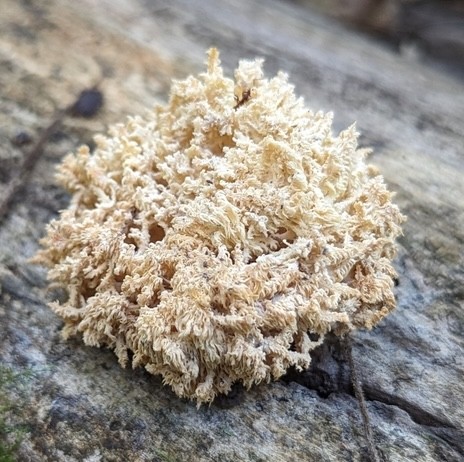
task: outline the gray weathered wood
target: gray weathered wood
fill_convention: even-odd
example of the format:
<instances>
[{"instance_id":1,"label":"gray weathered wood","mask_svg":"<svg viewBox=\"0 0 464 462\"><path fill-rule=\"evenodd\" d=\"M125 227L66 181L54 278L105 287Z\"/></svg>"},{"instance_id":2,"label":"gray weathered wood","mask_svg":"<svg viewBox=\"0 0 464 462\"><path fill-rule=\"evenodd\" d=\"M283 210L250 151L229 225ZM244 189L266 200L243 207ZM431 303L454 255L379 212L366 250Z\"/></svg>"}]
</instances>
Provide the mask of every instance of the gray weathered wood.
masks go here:
<instances>
[{"instance_id":1,"label":"gray weathered wood","mask_svg":"<svg viewBox=\"0 0 464 462\"><path fill-rule=\"evenodd\" d=\"M355 334L354 354L365 389L376 444L386 460L457 461L464 457L464 343L463 262L464 222L463 152L464 140L464 85L417 63L410 62L291 3L259 0L187 1L116 0L68 2L57 0L34 2L0 0L0 191L22 159L22 151L8 141L17 129L27 129L34 137L51 119L55 110L68 105L79 91L100 81L107 102L99 117L89 120L67 119L59 135L52 138L23 192L16 198L0 230L0 364L19 373L18 381L6 391L17 407L7 415L10 424L26 426L18 460L191 461L292 460L364 460L366 446L358 406L349 383L347 363L337 342L332 339L317 353L311 372L289 375L286 380L244 391L197 410L195 404L180 400L156 378L141 371L121 370L112 352L86 347L78 339L64 343L60 338L60 321L46 306L45 271L28 263L47 222L67 203L67 197L54 183L53 168L63 155L129 114L136 114L166 98L170 79L202 70L205 50L212 45L219 47L225 68L231 71L239 58L265 57L268 74L283 68L312 109L334 110L337 130L357 120L363 144L375 147L371 162L378 166L397 195L397 201L408 218L396 266L399 272L398 309L373 331Z\"/></svg>"}]
</instances>

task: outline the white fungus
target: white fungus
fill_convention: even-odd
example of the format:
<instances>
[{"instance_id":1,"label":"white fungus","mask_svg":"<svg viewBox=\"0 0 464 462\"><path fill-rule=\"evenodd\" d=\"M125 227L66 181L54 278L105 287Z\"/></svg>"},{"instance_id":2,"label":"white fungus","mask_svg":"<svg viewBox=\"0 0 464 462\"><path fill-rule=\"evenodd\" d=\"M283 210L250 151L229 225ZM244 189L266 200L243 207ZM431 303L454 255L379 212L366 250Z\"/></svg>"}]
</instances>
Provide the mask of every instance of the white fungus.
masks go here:
<instances>
[{"instance_id":1,"label":"white fungus","mask_svg":"<svg viewBox=\"0 0 464 462\"><path fill-rule=\"evenodd\" d=\"M296 98L284 72L269 80L263 76L261 60L240 62L234 80L224 77L215 48L209 51L207 73L173 82L169 104L111 128L109 136L98 136L93 154L85 145L75 154L67 156L59 168L58 180L73 195L70 204L49 227L36 260L49 267L49 281L68 290L68 301L50 305L65 320L64 336L81 334L86 344L113 348L124 367L132 351L132 366L142 365L152 374L161 374L177 395L209 403L218 393L227 393L234 382L240 381L247 387L281 377L291 365L300 370L309 367L312 351L330 330L340 335L356 328L371 328L396 307L393 291L395 243L403 218L380 176L364 162L367 151L357 148L357 134L353 126L334 137L331 129L332 115L309 111L301 98Z\"/></svg>"}]
</instances>

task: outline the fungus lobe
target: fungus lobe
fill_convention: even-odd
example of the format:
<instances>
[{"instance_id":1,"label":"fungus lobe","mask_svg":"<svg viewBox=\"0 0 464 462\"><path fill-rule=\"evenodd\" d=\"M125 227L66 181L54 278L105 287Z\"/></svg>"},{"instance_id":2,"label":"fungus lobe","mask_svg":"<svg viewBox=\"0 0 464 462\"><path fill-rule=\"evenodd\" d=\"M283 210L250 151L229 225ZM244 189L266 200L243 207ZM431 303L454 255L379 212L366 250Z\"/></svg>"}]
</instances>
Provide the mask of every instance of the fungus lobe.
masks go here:
<instances>
[{"instance_id":1,"label":"fungus lobe","mask_svg":"<svg viewBox=\"0 0 464 462\"><path fill-rule=\"evenodd\" d=\"M49 267L49 281L69 291L66 302L53 302L50 307L65 320L64 336L81 335L87 345L111 347L124 367L132 351L132 367L141 365L154 374L161 374L177 395L203 402L211 402L217 394L229 392L235 381L247 386L280 378L291 365L300 370L309 367L311 352L330 330L340 335L356 328L371 328L395 308L393 256L403 217L382 180L365 162L366 150L358 149L354 125L336 136L331 131L332 115L308 110L281 72L269 80L263 76L261 60L239 62L234 80L224 77L216 49L209 50L206 73L173 83L168 104L111 128L108 136L96 136L96 150L91 154L86 146L65 158L59 168L58 179L71 194L71 204L49 226L36 261Z\"/></svg>"}]
</instances>

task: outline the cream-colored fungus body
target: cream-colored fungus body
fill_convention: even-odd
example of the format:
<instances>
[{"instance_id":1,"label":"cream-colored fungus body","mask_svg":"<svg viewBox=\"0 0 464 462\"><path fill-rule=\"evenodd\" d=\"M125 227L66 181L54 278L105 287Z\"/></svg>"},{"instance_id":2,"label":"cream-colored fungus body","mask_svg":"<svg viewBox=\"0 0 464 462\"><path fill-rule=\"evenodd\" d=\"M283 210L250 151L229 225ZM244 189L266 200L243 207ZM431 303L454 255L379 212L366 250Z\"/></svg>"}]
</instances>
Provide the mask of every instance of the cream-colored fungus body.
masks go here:
<instances>
[{"instance_id":1,"label":"cream-colored fungus body","mask_svg":"<svg viewBox=\"0 0 464 462\"><path fill-rule=\"evenodd\" d=\"M142 117L132 117L124 124L113 126L108 136L98 136L93 154L84 145L76 154L67 156L59 168L58 180L72 195L71 203L49 227L36 260L49 267L49 281L68 290L68 301L50 305L65 320L64 336L81 334L86 344L113 348L123 366L128 362L128 351L133 352L132 366L143 365L150 373L161 374L177 395L209 403L218 393L227 393L234 382L241 381L246 387L281 377L289 367L308 368L311 352L330 330L340 334L358 328L371 328L396 307L392 290L395 273L391 263L403 218L380 176L363 162L367 151L357 149L357 134L353 126L334 137L331 130L332 114L313 113L295 96L284 72L269 80L263 77L261 61L240 61L234 80L224 77L215 48L209 51L207 73L173 82L169 103Z\"/></svg>"}]
</instances>

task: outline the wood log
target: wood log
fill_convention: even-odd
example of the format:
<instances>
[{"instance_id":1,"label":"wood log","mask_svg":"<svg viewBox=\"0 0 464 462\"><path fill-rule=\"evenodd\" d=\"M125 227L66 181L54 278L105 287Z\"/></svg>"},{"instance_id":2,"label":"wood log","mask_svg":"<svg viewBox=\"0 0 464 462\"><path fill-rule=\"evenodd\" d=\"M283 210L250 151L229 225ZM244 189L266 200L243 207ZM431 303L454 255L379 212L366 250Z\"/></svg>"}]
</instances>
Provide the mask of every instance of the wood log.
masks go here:
<instances>
[{"instance_id":1,"label":"wood log","mask_svg":"<svg viewBox=\"0 0 464 462\"><path fill-rule=\"evenodd\" d=\"M82 89L98 84L105 97L104 109L94 119L65 118L61 129L51 137L22 190L14 197L0 228L0 369L14 372L14 380L3 386L0 395L11 404L1 417L11 429L23 428L16 456L20 461L230 461L365 460L367 443L342 344L332 337L315 353L311 369L303 373L290 372L283 380L244 391L237 386L233 394L201 408L178 398L158 379L141 370L122 370L110 350L86 347L79 339L64 342L60 336L61 320L48 309L45 271L27 262L36 251L45 226L70 199L55 183L53 170L64 154L84 143L92 144L92 136L131 114L137 114L166 99L171 79L202 71L207 47L218 46L225 69L230 73L240 58L265 57L268 75L284 69L310 108L334 111L337 131L357 120L362 145L375 148L370 162L378 167L397 196L396 200L407 217L396 265L399 275L397 310L372 331L354 334L353 356L362 381L372 425L374 442L383 460L459 461L464 459L464 294L463 287L464 199L462 150L464 145L464 83L399 56L295 4L274 0L171 1L115 0L68 2L56 0L37 2L2 0L0 6L0 197L22 162L28 147L10 143L17 131L26 131L35 141L60 108L68 106Z\"/></svg>"}]
</instances>

